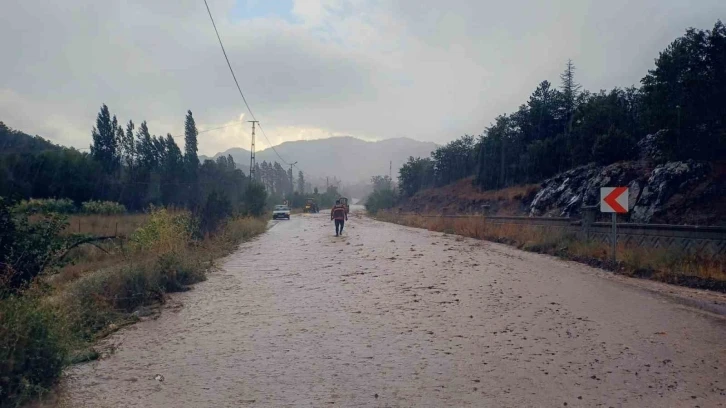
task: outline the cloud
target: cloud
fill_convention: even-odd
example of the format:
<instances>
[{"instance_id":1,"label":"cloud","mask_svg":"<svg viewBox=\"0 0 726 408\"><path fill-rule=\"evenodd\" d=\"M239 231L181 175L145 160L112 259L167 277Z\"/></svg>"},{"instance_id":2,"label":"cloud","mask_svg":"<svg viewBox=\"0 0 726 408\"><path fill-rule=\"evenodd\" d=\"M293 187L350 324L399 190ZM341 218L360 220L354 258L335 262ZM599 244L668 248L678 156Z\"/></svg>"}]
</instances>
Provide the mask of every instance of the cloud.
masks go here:
<instances>
[{"instance_id":1,"label":"cloud","mask_svg":"<svg viewBox=\"0 0 726 408\"><path fill-rule=\"evenodd\" d=\"M565 0L550 2L512 0L505 2L449 0L394 1L334 0L295 0L260 9L260 4L229 0L208 0L244 93L272 143L347 134L371 140L405 136L443 144L465 133L478 134L499 114L513 110L527 99L538 82L545 79L556 82L566 60L571 57L577 66L578 81L591 90L637 84L661 49L691 26L709 29L726 8L721 0L702 0L696 8L688 1L664 0L625 1ZM246 109L232 81L202 0L132 0L121 2L26 0L4 4L0 22L0 44L6 57L0 67L0 120L16 128L77 147L87 147L98 108L105 102L122 122L148 120L152 133L181 135L186 111L191 108L201 131L235 123ZM208 155L235 146L249 148L249 124L200 133L200 151ZM257 148L268 145L262 137Z\"/></svg>"}]
</instances>

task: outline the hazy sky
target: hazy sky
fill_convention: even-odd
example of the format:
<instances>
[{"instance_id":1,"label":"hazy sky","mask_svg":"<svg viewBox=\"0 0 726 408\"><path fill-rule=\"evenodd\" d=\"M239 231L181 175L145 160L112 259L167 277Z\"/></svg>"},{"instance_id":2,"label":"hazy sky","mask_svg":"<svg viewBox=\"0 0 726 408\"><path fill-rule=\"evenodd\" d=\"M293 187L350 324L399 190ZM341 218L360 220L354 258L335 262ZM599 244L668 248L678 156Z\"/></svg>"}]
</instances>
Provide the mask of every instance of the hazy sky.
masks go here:
<instances>
[{"instance_id":1,"label":"hazy sky","mask_svg":"<svg viewBox=\"0 0 726 408\"><path fill-rule=\"evenodd\" d=\"M544 78L556 83L568 57L577 65L577 81L590 90L637 84L662 49L688 27L711 28L718 18L726 19L726 0L642 0L500 1L420 0L390 1L334 0L208 0L242 89L273 144L293 140L348 135L372 140L404 136L443 144L463 134L479 134L499 114L515 110ZM97 111L103 102L124 122L147 120L153 134L182 134L185 111L191 108L201 130L227 125L249 117L227 69L202 0L4 0L0 17L0 119L12 127L67 145L87 147ZM233 146L249 147L249 123L200 134L200 153L211 154ZM268 144L260 136L258 149Z\"/></svg>"}]
</instances>

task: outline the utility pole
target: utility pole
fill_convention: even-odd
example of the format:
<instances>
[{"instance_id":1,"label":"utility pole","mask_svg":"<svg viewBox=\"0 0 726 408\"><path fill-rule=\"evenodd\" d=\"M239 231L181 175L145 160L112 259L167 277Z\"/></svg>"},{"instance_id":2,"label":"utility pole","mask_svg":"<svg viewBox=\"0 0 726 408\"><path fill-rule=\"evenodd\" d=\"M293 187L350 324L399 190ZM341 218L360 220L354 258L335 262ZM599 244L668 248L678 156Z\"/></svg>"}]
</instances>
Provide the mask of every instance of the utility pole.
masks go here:
<instances>
[{"instance_id":1,"label":"utility pole","mask_svg":"<svg viewBox=\"0 0 726 408\"><path fill-rule=\"evenodd\" d=\"M247 121L252 123L251 144L251 151L250 170L249 175L250 173L250 182L254 181L255 165L256 165L255 160L255 124L259 122L255 120L250 120L252 121Z\"/></svg>"},{"instance_id":2,"label":"utility pole","mask_svg":"<svg viewBox=\"0 0 726 408\"><path fill-rule=\"evenodd\" d=\"M326 176L326 192L329 186L329 177Z\"/></svg>"},{"instance_id":3,"label":"utility pole","mask_svg":"<svg viewBox=\"0 0 726 408\"><path fill-rule=\"evenodd\" d=\"M392 161L389 161L389 179L393 180L392 179Z\"/></svg>"},{"instance_id":4,"label":"utility pole","mask_svg":"<svg viewBox=\"0 0 726 408\"><path fill-rule=\"evenodd\" d=\"M295 162L290 164L290 174L289 172L290 178L290 192L291 196L294 192L293 175L293 166L297 164L297 162Z\"/></svg>"}]
</instances>

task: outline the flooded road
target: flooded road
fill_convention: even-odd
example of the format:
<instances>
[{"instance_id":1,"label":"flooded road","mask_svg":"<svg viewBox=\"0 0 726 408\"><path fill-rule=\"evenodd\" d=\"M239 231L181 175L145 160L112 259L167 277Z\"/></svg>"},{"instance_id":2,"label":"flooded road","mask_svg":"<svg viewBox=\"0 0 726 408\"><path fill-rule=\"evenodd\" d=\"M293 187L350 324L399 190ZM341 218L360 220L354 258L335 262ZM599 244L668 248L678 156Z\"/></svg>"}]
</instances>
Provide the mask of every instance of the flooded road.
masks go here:
<instances>
[{"instance_id":1,"label":"flooded road","mask_svg":"<svg viewBox=\"0 0 726 408\"><path fill-rule=\"evenodd\" d=\"M125 328L107 339L117 350L107 358L70 369L65 384L64 405L75 407L458 407L709 407L726 406L726 326L723 319L685 306L641 286L588 267L489 243L394 225L352 215L341 238L336 238L328 214L294 215L291 221L278 222L265 234L220 262L221 269L186 293L173 295L160 317Z\"/></svg>"}]
</instances>

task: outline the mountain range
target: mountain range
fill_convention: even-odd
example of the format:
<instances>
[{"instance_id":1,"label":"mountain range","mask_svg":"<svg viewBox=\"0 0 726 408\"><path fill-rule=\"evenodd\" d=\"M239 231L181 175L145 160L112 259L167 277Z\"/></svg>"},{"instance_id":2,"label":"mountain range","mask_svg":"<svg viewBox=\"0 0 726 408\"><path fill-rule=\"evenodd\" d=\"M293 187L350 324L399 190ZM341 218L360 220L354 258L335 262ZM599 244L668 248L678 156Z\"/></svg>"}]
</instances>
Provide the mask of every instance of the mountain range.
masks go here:
<instances>
[{"instance_id":1,"label":"mountain range","mask_svg":"<svg viewBox=\"0 0 726 408\"><path fill-rule=\"evenodd\" d=\"M429 157L432 151L438 147L435 143L418 141L408 138L395 138L372 142L366 141L352 137L344 136L313 140L284 142L273 149L269 148L256 152L256 162L278 162L285 167L283 160L288 163L297 162L297 167L302 170L308 179L330 176L347 183L369 180L372 175L389 175L389 164L394 180L397 176L398 170L410 157ZM242 169L246 174L249 170L250 151L242 148L232 148L216 154L213 158L230 155L234 158L238 168ZM208 157L200 156L201 161Z\"/></svg>"}]
</instances>

